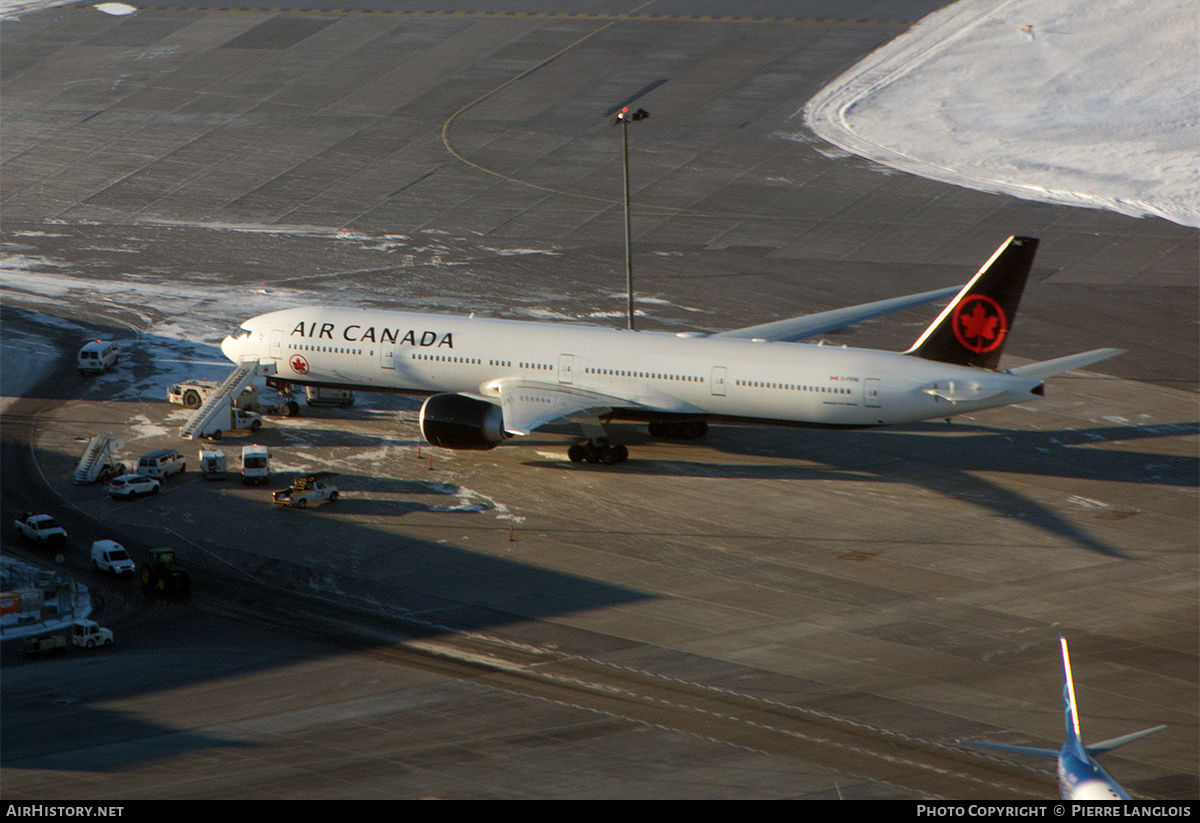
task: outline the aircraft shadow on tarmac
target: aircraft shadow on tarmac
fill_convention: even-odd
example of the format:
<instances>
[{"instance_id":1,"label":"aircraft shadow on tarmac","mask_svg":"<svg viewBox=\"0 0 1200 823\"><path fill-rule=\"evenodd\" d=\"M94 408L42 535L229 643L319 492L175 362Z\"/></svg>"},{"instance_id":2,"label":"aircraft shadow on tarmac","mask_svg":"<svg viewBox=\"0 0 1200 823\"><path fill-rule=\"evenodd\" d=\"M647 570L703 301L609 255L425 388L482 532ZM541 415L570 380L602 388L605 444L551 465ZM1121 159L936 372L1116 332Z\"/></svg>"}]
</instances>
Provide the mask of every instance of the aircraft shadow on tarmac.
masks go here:
<instances>
[{"instance_id":1,"label":"aircraft shadow on tarmac","mask_svg":"<svg viewBox=\"0 0 1200 823\"><path fill-rule=\"evenodd\" d=\"M308 624L307 632L329 620L329 625L371 624L373 637L328 628L325 638L333 643L309 642L293 632L260 626L184 642L200 649L175 648L182 635L172 630L171 614L191 613L185 596L162 597L168 618L153 649L138 656L119 646L108 652L6 666L0 709L5 719L5 742L0 758L2 768L114 773L151 760L209 749L259 745L248 740L256 733L248 728L246 738L209 736L93 705L92 686L79 686L83 696L69 711L46 712L43 699L48 689L59 695L64 689L62 672L73 671L103 687L105 701L174 690L251 672L274 670L352 651L390 646L392 642L375 639L382 633L410 639L489 629L655 598L632 589L432 541L400 536L377 547L337 568L327 559L317 564L275 557L201 540L200 546L179 544L179 558L192 574L194 592L240 602L259 597L290 620ZM143 532L136 541L115 533L139 560L149 545L179 538L164 527L161 536ZM340 524L335 548L340 551L368 539L366 526ZM337 603L339 592L353 592L354 607L374 602L377 612L369 616ZM124 618L105 622L124 638L136 633ZM280 520L312 518L318 511L278 513ZM386 564L390 583L372 574ZM486 527L498 541L506 539L493 523ZM392 515L406 513L393 506Z\"/></svg>"},{"instance_id":2,"label":"aircraft shadow on tarmac","mask_svg":"<svg viewBox=\"0 0 1200 823\"><path fill-rule=\"evenodd\" d=\"M1124 558L1128 556L1035 500L980 476L984 472L1194 488L1200 485L1200 461L1196 457L1094 448L1096 444L1189 435L1200 433L1200 423L1192 421L1149 426L1117 425L1083 429L1040 431L1017 431L978 426L948 426L928 423L867 431L791 430L792 436L775 434L766 445L762 436L740 427L712 427L706 443L725 454L759 454L777 462L725 463L639 458L636 450L627 463L612 467L597 465L581 466L553 460L526 461L526 466L646 475L897 483L911 485L992 510L999 516L1016 518L1098 554ZM1138 510L1116 507L1101 507L1095 516L1113 520L1136 515ZM680 455L687 455L688 445L680 445Z\"/></svg>"},{"instance_id":3,"label":"aircraft shadow on tarmac","mask_svg":"<svg viewBox=\"0 0 1200 823\"><path fill-rule=\"evenodd\" d=\"M350 472L339 476L352 496L312 511L281 511L271 504L269 490L245 497L236 477L213 484L192 473L169 479L162 495L112 507L113 517L97 519L65 506L59 516L72 538L64 571L98 589L123 585L136 600L137 582L110 580L88 570L85 546L100 538L118 539L138 562L156 545L174 545L193 582L191 597L147 595L147 609L103 621L117 632L119 644L110 651L27 663L6 643L4 684L0 699L5 731L0 767L113 773L150 760L206 749L254 745L252 729L240 740L235 731L209 736L91 704L173 690L255 671L268 671L357 650L391 646L401 640L485 631L509 624L531 624L553 633L555 617L656 598L653 594L448 543L382 532L372 518L398 518L416 511L463 511L463 524L450 527L499 546L507 539L507 527L489 514L477 521L470 514L488 510L488 504L457 493L456 487L420 481L384 481ZM46 504L35 489L12 480L36 476L34 462L52 474L74 465L74 456L29 447L18 437L2 440L7 510ZM184 528L175 511L185 494L198 511L210 511L224 523L254 523L296 541L294 557L258 551L250 528L237 540L203 527ZM214 599L219 603L256 603L259 611L276 616L269 624L253 620L228 624L201 605ZM382 493L446 498L446 507L411 501L370 499ZM45 694L70 694L78 695L64 711L46 711ZM361 515L355 518L324 518L323 512ZM559 648L571 653L571 641L555 636ZM26 401L19 401L12 408L19 416ZM333 629L361 625L371 630ZM78 689L65 686L75 676Z\"/></svg>"},{"instance_id":4,"label":"aircraft shadow on tarmac","mask_svg":"<svg viewBox=\"0 0 1200 823\"><path fill-rule=\"evenodd\" d=\"M0 709L5 719L5 742L0 758L3 768L115 772L147 761L207 749L258 745L232 733L213 737L90 704L98 687L107 701L182 688L251 672L274 670L355 650L385 647L401 640L487 630L514 623L530 623L585 611L653 599L653 595L577 575L410 536L382 539L373 527L339 519L324 556L274 557L200 536L184 542L168 525L104 530L127 546L135 560L143 559L152 545L175 545L194 582L192 596L240 602L261 601L260 607L310 631L323 625L371 625L369 634L330 628L315 642L284 628L252 624L211 637L213 615L203 618L199 636L173 622L181 615L196 617L186 596L146 596L165 610L163 627L143 617L104 621L124 642L111 650L53 660L6 663ZM268 501L252 500L246 504L301 539L324 510L275 512ZM64 672L73 672L90 683L79 687L82 696L68 711L47 712L43 703L46 692L64 693ZM97 524L66 516L75 555L82 555L83 542L99 536ZM482 539L507 540L503 528L492 522L463 524ZM377 509L396 517L427 506L380 504ZM159 638L133 651L128 644L148 631ZM89 585L102 582L89 576L78 556L76 575ZM221 517L243 517L237 504L223 506ZM137 591L137 582L110 583ZM330 512L345 513L341 499L331 508ZM18 658L17 649L6 649L8 662Z\"/></svg>"},{"instance_id":5,"label":"aircraft shadow on tarmac","mask_svg":"<svg viewBox=\"0 0 1200 823\"><path fill-rule=\"evenodd\" d=\"M175 729L148 721L128 713L91 706L77 707L65 714L69 720L43 719L38 729L22 728L28 726L19 710L5 708L6 737L12 741L28 741L13 746L17 752L5 751L2 763L5 769L30 769L79 772L117 772L147 761L211 749L248 748L258 744ZM18 680L13 686L20 688Z\"/></svg>"}]
</instances>

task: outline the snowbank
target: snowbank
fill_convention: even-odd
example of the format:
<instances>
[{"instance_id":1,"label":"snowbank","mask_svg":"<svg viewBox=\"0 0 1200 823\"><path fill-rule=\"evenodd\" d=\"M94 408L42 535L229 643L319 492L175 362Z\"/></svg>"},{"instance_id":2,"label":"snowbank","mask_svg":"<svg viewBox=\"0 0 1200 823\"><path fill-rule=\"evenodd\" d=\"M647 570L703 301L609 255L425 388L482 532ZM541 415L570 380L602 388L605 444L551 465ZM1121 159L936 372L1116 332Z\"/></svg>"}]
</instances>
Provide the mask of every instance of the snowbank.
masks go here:
<instances>
[{"instance_id":1,"label":"snowbank","mask_svg":"<svg viewBox=\"0 0 1200 823\"><path fill-rule=\"evenodd\" d=\"M868 56L811 99L804 112L809 127L823 138L850 151L898 169L971 188L1037 200L1108 209L1135 216L1156 215L1184 225L1200 227L1200 20L1194 0L1004 0L962 0L921 20L913 29Z\"/></svg>"},{"instance_id":2,"label":"snowbank","mask_svg":"<svg viewBox=\"0 0 1200 823\"><path fill-rule=\"evenodd\" d=\"M19 17L22 13L33 12L48 8L75 3L78 0L0 0L0 19Z\"/></svg>"}]
</instances>

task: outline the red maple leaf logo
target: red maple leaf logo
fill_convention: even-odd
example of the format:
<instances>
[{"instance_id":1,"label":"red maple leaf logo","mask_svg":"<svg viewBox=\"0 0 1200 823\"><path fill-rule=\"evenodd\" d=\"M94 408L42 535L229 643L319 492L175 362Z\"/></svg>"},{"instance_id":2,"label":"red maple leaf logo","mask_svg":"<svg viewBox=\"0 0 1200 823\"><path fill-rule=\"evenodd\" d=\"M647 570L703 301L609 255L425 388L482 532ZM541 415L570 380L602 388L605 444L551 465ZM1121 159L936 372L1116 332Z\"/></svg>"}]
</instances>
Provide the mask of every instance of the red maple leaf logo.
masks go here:
<instances>
[{"instance_id":1,"label":"red maple leaf logo","mask_svg":"<svg viewBox=\"0 0 1200 823\"><path fill-rule=\"evenodd\" d=\"M979 302L976 302L970 315L960 317L964 336L971 338L981 338L989 341L995 337L999 317L988 313Z\"/></svg>"},{"instance_id":2,"label":"red maple leaf logo","mask_svg":"<svg viewBox=\"0 0 1200 823\"><path fill-rule=\"evenodd\" d=\"M1007 329L1004 312L995 300L985 295L978 294L967 297L954 312L953 332L955 336L964 347L975 353L984 353L997 348L1004 339Z\"/></svg>"},{"instance_id":3,"label":"red maple leaf logo","mask_svg":"<svg viewBox=\"0 0 1200 823\"><path fill-rule=\"evenodd\" d=\"M309 370L309 366L305 358L300 355L295 355L290 359L289 364L294 372L301 374L307 374Z\"/></svg>"}]
</instances>

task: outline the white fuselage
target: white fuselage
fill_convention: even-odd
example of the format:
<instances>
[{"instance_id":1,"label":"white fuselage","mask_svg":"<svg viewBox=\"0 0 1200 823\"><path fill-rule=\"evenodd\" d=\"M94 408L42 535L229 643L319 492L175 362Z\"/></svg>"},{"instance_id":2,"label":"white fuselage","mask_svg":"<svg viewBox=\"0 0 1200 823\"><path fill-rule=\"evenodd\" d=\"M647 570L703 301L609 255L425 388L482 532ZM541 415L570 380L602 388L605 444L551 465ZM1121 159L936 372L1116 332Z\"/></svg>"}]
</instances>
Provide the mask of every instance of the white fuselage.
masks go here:
<instances>
[{"instance_id":1,"label":"white fuselage","mask_svg":"<svg viewBox=\"0 0 1200 823\"><path fill-rule=\"evenodd\" d=\"M1071 751L1073 745L1069 743L1059 755L1057 772L1061 798L1071 800L1099 801L1130 800L1129 796L1121 786L1098 765L1091 757Z\"/></svg>"},{"instance_id":2,"label":"white fuselage","mask_svg":"<svg viewBox=\"0 0 1200 823\"><path fill-rule=\"evenodd\" d=\"M1042 382L1002 372L950 365L893 352L831 346L599 328L590 326L336 308L293 308L251 318L222 344L222 352L235 363L251 357L276 366L278 378L296 383L421 394L449 392L497 398L497 381L516 379L568 386L626 400L628 407L612 404L616 414L653 412L828 426L869 426L942 417L1025 400Z\"/></svg>"}]
</instances>

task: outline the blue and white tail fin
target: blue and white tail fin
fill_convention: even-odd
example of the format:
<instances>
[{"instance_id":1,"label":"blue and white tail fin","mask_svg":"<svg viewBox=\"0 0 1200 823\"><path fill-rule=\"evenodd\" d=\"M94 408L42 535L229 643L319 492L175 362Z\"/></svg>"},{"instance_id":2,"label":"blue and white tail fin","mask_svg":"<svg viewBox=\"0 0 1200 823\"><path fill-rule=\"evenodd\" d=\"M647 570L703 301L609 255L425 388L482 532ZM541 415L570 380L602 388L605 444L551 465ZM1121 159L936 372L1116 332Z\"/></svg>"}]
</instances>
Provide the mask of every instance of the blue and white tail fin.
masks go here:
<instances>
[{"instance_id":1,"label":"blue and white tail fin","mask_svg":"<svg viewBox=\"0 0 1200 823\"><path fill-rule=\"evenodd\" d=\"M1064 681L1063 691L1064 705L1064 715L1066 734L1066 742L1064 748L1069 748L1074 754L1082 759L1086 759L1087 755L1081 739L1078 711L1075 696L1067 643L1064 637L1060 636L1060 640Z\"/></svg>"}]
</instances>

